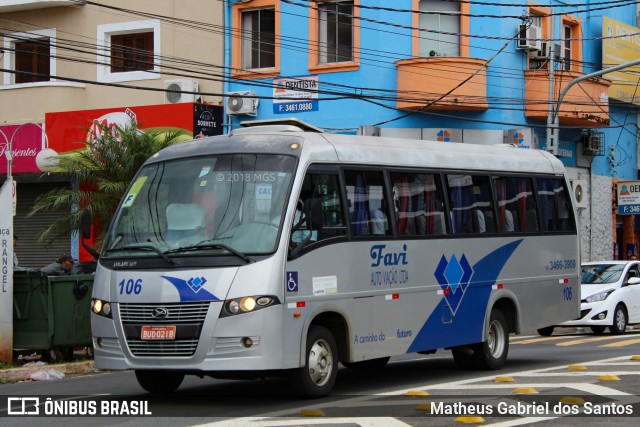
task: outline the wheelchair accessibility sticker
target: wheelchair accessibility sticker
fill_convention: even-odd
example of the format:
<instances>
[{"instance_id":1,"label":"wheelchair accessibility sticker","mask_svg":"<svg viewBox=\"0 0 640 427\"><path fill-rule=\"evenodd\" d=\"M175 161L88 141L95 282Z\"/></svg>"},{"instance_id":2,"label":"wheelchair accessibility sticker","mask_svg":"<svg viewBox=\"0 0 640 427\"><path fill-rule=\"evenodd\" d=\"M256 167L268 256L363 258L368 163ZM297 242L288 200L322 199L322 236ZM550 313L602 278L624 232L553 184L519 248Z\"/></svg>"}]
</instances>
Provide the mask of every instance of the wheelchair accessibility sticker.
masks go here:
<instances>
[{"instance_id":1,"label":"wheelchair accessibility sticker","mask_svg":"<svg viewBox=\"0 0 640 427\"><path fill-rule=\"evenodd\" d=\"M298 273L299 272L295 271L288 272L290 271L286 272L286 289L287 293L296 293L299 291L298 280Z\"/></svg>"}]
</instances>

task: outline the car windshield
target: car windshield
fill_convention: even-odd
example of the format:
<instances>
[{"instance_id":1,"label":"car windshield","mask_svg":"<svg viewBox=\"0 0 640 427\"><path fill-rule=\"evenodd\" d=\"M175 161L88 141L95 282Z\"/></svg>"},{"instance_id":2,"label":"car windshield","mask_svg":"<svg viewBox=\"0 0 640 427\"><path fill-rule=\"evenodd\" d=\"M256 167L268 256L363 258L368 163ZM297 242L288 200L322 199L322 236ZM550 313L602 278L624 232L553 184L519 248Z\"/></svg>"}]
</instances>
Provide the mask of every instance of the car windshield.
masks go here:
<instances>
[{"instance_id":1,"label":"car windshield","mask_svg":"<svg viewBox=\"0 0 640 427\"><path fill-rule=\"evenodd\" d=\"M614 283L619 280L625 267L625 264L618 264L602 263L604 264L586 265L582 265L581 282L583 284L599 284Z\"/></svg>"},{"instance_id":2,"label":"car windshield","mask_svg":"<svg viewBox=\"0 0 640 427\"><path fill-rule=\"evenodd\" d=\"M130 255L156 257L162 254L212 254L244 256L248 254L270 253L275 250L291 181L295 161L293 157L277 155L258 155L236 154L194 158L149 164L142 169L128 190L103 245L103 255L119 257Z\"/></svg>"}]
</instances>

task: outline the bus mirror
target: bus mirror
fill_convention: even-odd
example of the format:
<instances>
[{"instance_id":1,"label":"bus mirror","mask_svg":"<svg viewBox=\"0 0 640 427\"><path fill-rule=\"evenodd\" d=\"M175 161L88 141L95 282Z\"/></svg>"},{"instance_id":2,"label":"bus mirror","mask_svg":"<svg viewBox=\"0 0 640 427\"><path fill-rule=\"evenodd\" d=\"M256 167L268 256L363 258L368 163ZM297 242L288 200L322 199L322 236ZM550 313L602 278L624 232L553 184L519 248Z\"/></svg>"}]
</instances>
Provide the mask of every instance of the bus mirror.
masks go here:
<instances>
[{"instance_id":1,"label":"bus mirror","mask_svg":"<svg viewBox=\"0 0 640 427\"><path fill-rule=\"evenodd\" d=\"M323 217L321 198L312 198L305 201L305 215L307 219L308 227L313 230L321 230L324 224Z\"/></svg>"},{"instance_id":2,"label":"bus mirror","mask_svg":"<svg viewBox=\"0 0 640 427\"><path fill-rule=\"evenodd\" d=\"M99 257L99 253L95 249L90 246L86 244L85 239L89 239L91 236L91 214L89 210L85 208L82 212L81 217L81 233L82 237L81 242L82 246L89 252L92 257L97 260Z\"/></svg>"},{"instance_id":3,"label":"bus mirror","mask_svg":"<svg viewBox=\"0 0 640 427\"><path fill-rule=\"evenodd\" d=\"M82 212L81 217L81 227L82 237L86 239L90 238L91 236L91 214L89 210L85 208Z\"/></svg>"}]
</instances>

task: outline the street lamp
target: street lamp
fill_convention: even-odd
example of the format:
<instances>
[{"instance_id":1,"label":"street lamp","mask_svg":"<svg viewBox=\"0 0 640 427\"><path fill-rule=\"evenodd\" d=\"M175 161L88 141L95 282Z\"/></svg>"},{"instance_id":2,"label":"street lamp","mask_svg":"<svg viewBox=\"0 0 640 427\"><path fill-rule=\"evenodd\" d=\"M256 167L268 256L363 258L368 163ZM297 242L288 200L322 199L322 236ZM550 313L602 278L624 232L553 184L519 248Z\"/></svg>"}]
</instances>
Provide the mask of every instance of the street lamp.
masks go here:
<instances>
[{"instance_id":1,"label":"street lamp","mask_svg":"<svg viewBox=\"0 0 640 427\"><path fill-rule=\"evenodd\" d=\"M16 186L12 176L13 152L13 142L18 132L26 125L34 125L40 129L45 138L45 148L39 152L36 158L36 162L41 170L49 170L57 164L57 153L48 147L48 138L43 128L39 124L27 122L22 124L16 128L10 138L0 129L0 135L4 138L6 146L5 153L7 161L7 177L0 190L0 304L0 361L10 363L13 358L13 253L14 249L13 242L13 218L16 212ZM9 214L9 209L13 211Z\"/></svg>"}]
</instances>

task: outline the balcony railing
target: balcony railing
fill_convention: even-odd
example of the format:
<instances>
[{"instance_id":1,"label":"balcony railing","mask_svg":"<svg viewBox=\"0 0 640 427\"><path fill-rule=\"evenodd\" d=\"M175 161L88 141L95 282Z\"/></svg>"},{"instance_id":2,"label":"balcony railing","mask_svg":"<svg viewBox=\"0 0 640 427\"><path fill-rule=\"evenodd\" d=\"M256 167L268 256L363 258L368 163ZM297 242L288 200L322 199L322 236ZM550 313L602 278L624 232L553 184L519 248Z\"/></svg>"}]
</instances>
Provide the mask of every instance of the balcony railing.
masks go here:
<instances>
[{"instance_id":1,"label":"balcony railing","mask_svg":"<svg viewBox=\"0 0 640 427\"><path fill-rule=\"evenodd\" d=\"M428 58L415 58L396 61L397 73L397 98L396 107L400 109L413 110L443 110L466 111L483 111L488 109L486 82L486 68L484 60L462 57L432 57Z\"/></svg>"},{"instance_id":2,"label":"balcony railing","mask_svg":"<svg viewBox=\"0 0 640 427\"><path fill-rule=\"evenodd\" d=\"M578 83L568 90L558 111L559 124L563 125L587 127L604 127L609 125L609 114L608 91L611 81L599 78L593 78ZM549 70L527 70L525 74L525 116L530 119L547 120L549 109ZM556 70L554 74L554 96L556 97L567 84L574 79L583 75L583 73ZM553 107L557 108L554 102Z\"/></svg>"}]
</instances>

